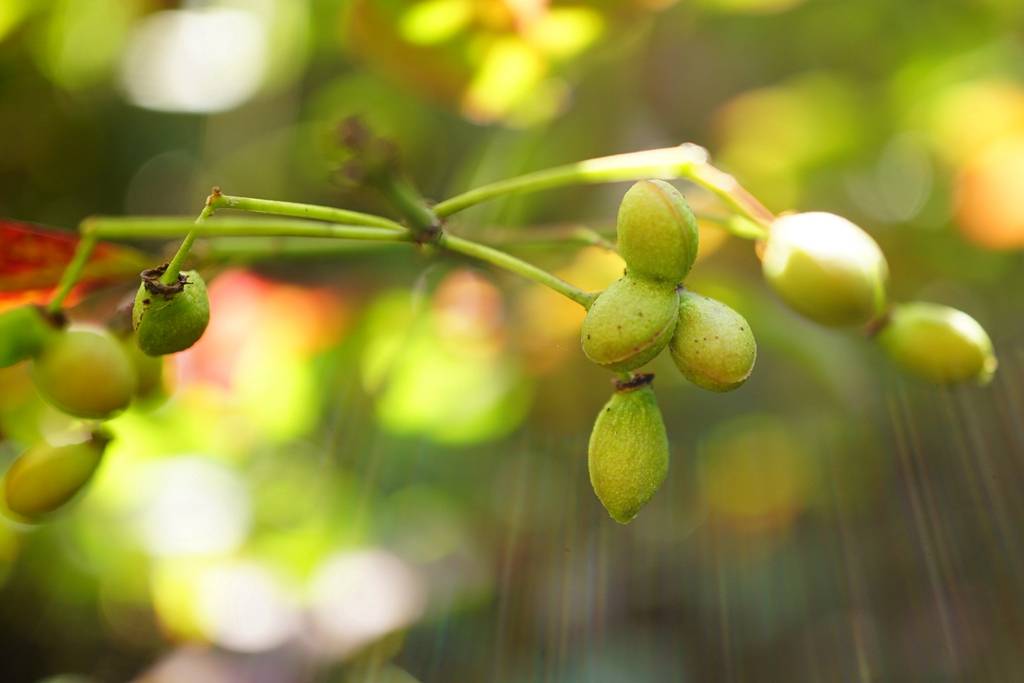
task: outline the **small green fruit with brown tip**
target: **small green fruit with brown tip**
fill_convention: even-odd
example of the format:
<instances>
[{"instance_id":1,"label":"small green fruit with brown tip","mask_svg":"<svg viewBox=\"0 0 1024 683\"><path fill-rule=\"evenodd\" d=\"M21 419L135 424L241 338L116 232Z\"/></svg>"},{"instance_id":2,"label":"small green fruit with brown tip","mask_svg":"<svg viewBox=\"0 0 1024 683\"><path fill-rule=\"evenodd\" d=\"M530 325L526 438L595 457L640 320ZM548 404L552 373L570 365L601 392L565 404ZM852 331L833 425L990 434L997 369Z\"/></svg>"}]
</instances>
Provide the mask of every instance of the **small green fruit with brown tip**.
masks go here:
<instances>
[{"instance_id":1,"label":"small green fruit with brown tip","mask_svg":"<svg viewBox=\"0 0 1024 683\"><path fill-rule=\"evenodd\" d=\"M885 309L888 268L884 255L872 237L849 220L834 214L822 212L808 212L782 216L773 223L762 252L762 269L766 280L787 304L810 319L823 325L842 326L866 324L880 315Z\"/></svg>"},{"instance_id":2,"label":"small green fruit with brown tip","mask_svg":"<svg viewBox=\"0 0 1024 683\"><path fill-rule=\"evenodd\" d=\"M744 383L751 373L756 359L756 341L745 318L728 306L716 300L688 291L682 291L680 295L680 308L679 321L669 345L669 350L676 365L687 380L707 390L721 392L732 390Z\"/></svg>"},{"instance_id":3,"label":"small green fruit with brown tip","mask_svg":"<svg viewBox=\"0 0 1024 683\"><path fill-rule=\"evenodd\" d=\"M90 441L64 446L54 446L44 443L30 447L13 462L4 479L4 493L6 506L11 511L31 521L55 511L67 503L90 481L101 461L107 440L104 436L96 435Z\"/></svg>"},{"instance_id":4,"label":"small green fruit with brown tip","mask_svg":"<svg viewBox=\"0 0 1024 683\"><path fill-rule=\"evenodd\" d=\"M137 335L138 345L147 355L156 356L176 353L187 349L200 339L209 322L209 302L205 282L195 270L180 273L178 285L164 286L144 281L138 289L133 309L132 322Z\"/></svg>"},{"instance_id":5,"label":"small green fruit with brown tip","mask_svg":"<svg viewBox=\"0 0 1024 683\"><path fill-rule=\"evenodd\" d=\"M668 342L675 327L678 314L678 295L674 286L627 275L615 282L600 294L588 311L582 326L581 339L584 352L590 360L606 368L618 371L627 371L640 367L658 355Z\"/></svg>"},{"instance_id":6,"label":"small green fruit with brown tip","mask_svg":"<svg viewBox=\"0 0 1024 683\"><path fill-rule=\"evenodd\" d=\"M73 416L92 419L105 419L128 407L136 390L137 380L134 367L118 340L107 331L99 328L73 327L54 336L34 362L32 372L35 385L44 398L61 410Z\"/></svg>"},{"instance_id":7,"label":"small green fruit with brown tip","mask_svg":"<svg viewBox=\"0 0 1024 683\"><path fill-rule=\"evenodd\" d=\"M629 386L630 382L620 383L620 387L603 408L597 418L589 441L588 462L591 483L598 498L614 520L623 524L632 520L658 489L668 473L669 447L664 423L649 381L654 377L646 374L633 382L647 382L635 388Z\"/></svg>"},{"instance_id":8,"label":"small green fruit with brown tip","mask_svg":"<svg viewBox=\"0 0 1024 683\"><path fill-rule=\"evenodd\" d=\"M879 342L893 361L908 371L926 380L940 384L970 381L985 384L990 380L998 366L990 338L982 326L968 314L944 305L920 302L893 306L885 325L877 336Z\"/></svg>"},{"instance_id":9,"label":"small green fruit with brown tip","mask_svg":"<svg viewBox=\"0 0 1024 683\"><path fill-rule=\"evenodd\" d=\"M625 261L630 274L676 284L682 281L692 267L698 251L698 228L696 218L683 197L672 185L660 180L646 180L635 183L626 193L619 207L617 223L617 249Z\"/></svg>"},{"instance_id":10,"label":"small green fruit with brown tip","mask_svg":"<svg viewBox=\"0 0 1024 683\"><path fill-rule=\"evenodd\" d=\"M34 356L41 352L48 340L58 332L58 326L51 322L42 308L30 304L11 309L0 314L0 368L8 367Z\"/></svg>"}]
</instances>

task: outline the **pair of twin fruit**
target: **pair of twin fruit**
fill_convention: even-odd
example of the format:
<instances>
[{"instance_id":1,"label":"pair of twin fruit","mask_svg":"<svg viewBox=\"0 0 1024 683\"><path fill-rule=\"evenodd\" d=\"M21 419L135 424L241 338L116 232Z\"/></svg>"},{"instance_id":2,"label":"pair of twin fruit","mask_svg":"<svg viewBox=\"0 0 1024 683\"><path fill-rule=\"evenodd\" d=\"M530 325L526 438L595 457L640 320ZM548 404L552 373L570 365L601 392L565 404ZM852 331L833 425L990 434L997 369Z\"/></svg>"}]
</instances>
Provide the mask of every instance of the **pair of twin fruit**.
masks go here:
<instances>
[{"instance_id":1,"label":"pair of twin fruit","mask_svg":"<svg viewBox=\"0 0 1024 683\"><path fill-rule=\"evenodd\" d=\"M613 519L628 524L655 493L668 473L669 447L664 423L650 384L654 375L633 373L667 347L683 377L702 388L720 392L735 389L749 377L756 359L756 343L746 319L725 304L684 289L681 283L692 267L698 248L697 221L685 201L672 185L657 180L637 182L626 194L620 206L617 225L618 251L626 263L626 274L600 294L588 311L582 327L582 347L589 360L611 370L630 374L615 383L616 391L599 414L590 437L588 463L593 489ZM880 248L869 235L851 222L834 214L816 212L785 215L775 220L759 248L765 279L787 304L810 319L828 326L865 325L895 362L911 372L938 384L970 380L986 383L997 365L988 334L971 316L948 307L920 302L888 307L886 292L888 267Z\"/></svg>"},{"instance_id":2,"label":"pair of twin fruit","mask_svg":"<svg viewBox=\"0 0 1024 683\"><path fill-rule=\"evenodd\" d=\"M189 348L202 335L209 321L209 306L204 280L194 271L179 274L177 282L166 286L159 282L160 270L145 272L132 309L132 329L120 333L97 327L68 326L63 314L52 314L37 306L23 306L0 315L0 368L26 360L32 362L31 376L38 391L49 403L68 415L89 420L107 420L137 400L148 400L162 393L163 356ZM7 510L26 521L37 520L63 506L92 478L110 438L99 428L86 441L57 447L44 442L31 446L13 462L4 478L3 495Z\"/></svg>"}]
</instances>

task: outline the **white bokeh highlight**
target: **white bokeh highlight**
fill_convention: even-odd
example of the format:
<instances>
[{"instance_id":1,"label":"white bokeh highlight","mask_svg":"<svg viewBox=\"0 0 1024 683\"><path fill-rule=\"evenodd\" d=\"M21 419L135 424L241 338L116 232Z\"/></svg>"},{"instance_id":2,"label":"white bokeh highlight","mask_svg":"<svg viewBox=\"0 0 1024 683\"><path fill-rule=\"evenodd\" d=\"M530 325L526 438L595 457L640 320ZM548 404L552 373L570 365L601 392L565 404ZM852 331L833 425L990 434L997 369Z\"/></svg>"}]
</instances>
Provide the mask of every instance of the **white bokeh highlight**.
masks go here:
<instances>
[{"instance_id":1,"label":"white bokeh highlight","mask_svg":"<svg viewBox=\"0 0 1024 683\"><path fill-rule=\"evenodd\" d=\"M140 107L169 112L206 113L224 111L238 106L253 96L262 84L268 64L268 30L260 14L237 9L211 8L202 10L177 10L158 12L143 19L133 31L122 61L122 83L129 100Z\"/></svg>"}]
</instances>

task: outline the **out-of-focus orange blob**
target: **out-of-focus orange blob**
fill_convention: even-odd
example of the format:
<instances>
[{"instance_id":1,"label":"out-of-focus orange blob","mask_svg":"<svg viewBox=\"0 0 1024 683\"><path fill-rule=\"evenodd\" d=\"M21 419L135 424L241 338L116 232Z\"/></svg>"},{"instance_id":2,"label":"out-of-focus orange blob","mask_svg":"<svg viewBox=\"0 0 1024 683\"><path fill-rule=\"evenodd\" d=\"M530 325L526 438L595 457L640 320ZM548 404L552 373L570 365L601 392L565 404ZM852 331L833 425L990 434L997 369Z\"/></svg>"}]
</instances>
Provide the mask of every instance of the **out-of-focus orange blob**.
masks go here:
<instances>
[{"instance_id":1,"label":"out-of-focus orange blob","mask_svg":"<svg viewBox=\"0 0 1024 683\"><path fill-rule=\"evenodd\" d=\"M483 348L489 351L495 351L503 345L505 328L502 295L498 288L484 276L470 269L460 269L450 274L442 280L435 293L433 307L441 340L463 350L477 350Z\"/></svg>"},{"instance_id":2,"label":"out-of-focus orange blob","mask_svg":"<svg viewBox=\"0 0 1024 683\"><path fill-rule=\"evenodd\" d=\"M185 384L195 381L230 387L234 379L236 366L244 348L257 344L270 346L280 353L294 355L309 355L326 347L338 339L345 326L349 314L338 297L329 291L274 282L245 271L235 270L222 273L210 284L211 321L204 335L192 348L175 356L180 380Z\"/></svg>"},{"instance_id":3,"label":"out-of-focus orange blob","mask_svg":"<svg viewBox=\"0 0 1024 683\"><path fill-rule=\"evenodd\" d=\"M1013 249L1024 247L1024 134L992 145L966 163L957 179L955 198L955 212L958 226L966 238L983 247L991 249Z\"/></svg>"},{"instance_id":4,"label":"out-of-focus orange blob","mask_svg":"<svg viewBox=\"0 0 1024 683\"><path fill-rule=\"evenodd\" d=\"M579 333L586 312L580 305L540 285L534 285L519 298L517 331L522 332L519 342L526 352L531 370L542 374L560 367L562 361L569 352L580 352ZM586 291L601 291L624 274L625 263L617 253L597 247L589 247L580 252L568 266L555 272L559 277Z\"/></svg>"}]
</instances>

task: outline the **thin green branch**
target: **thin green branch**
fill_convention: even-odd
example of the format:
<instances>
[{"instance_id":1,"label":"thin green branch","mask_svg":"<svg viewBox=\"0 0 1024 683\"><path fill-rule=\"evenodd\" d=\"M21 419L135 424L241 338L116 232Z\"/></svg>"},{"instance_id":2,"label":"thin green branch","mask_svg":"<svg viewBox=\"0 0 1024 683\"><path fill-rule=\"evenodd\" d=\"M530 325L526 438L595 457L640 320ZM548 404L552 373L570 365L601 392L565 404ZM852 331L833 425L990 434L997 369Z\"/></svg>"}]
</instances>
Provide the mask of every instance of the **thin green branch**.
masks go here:
<instances>
[{"instance_id":1,"label":"thin green branch","mask_svg":"<svg viewBox=\"0 0 1024 683\"><path fill-rule=\"evenodd\" d=\"M516 274L548 287L586 308L591 306L597 295L586 292L568 283L547 271L494 248L442 232L435 243L441 248L475 258Z\"/></svg>"},{"instance_id":2,"label":"thin green branch","mask_svg":"<svg viewBox=\"0 0 1024 683\"><path fill-rule=\"evenodd\" d=\"M47 310L51 313L56 313L60 311L64 302L78 281L97 243L97 237L86 234L79 242L71 261L63 272L56 291L47 306Z\"/></svg>"},{"instance_id":3,"label":"thin green branch","mask_svg":"<svg viewBox=\"0 0 1024 683\"><path fill-rule=\"evenodd\" d=\"M81 227L84 234L111 239L162 239L178 237L193 232L198 236L224 236L269 237L280 236L313 237L393 242L413 241L410 231L358 226L353 226L286 218L214 218L197 225L190 223L187 218L167 217L101 217L86 218Z\"/></svg>"},{"instance_id":4,"label":"thin green branch","mask_svg":"<svg viewBox=\"0 0 1024 683\"><path fill-rule=\"evenodd\" d=\"M498 197L574 185L637 180L648 178L687 179L707 189L724 201L730 208L760 225L768 226L774 216L730 176L710 165L706 150L694 144L687 143L679 146L596 158L535 172L485 185L466 192L441 202L434 207L434 213L443 218L475 205Z\"/></svg>"},{"instance_id":5,"label":"thin green branch","mask_svg":"<svg viewBox=\"0 0 1024 683\"><path fill-rule=\"evenodd\" d=\"M196 232L194 228L188 232L160 278L160 282L165 285L169 285L177 281L180 270L196 239ZM198 226L214 213L213 199L219 195L219 190L215 190L208 198L200 214L194 221L194 225Z\"/></svg>"},{"instance_id":6,"label":"thin green branch","mask_svg":"<svg viewBox=\"0 0 1024 683\"><path fill-rule=\"evenodd\" d=\"M225 208L253 212L308 219L341 224L384 228L394 230L406 230L401 224L385 217L349 210L318 205L225 195L221 194L213 199L214 208Z\"/></svg>"},{"instance_id":7,"label":"thin green branch","mask_svg":"<svg viewBox=\"0 0 1024 683\"><path fill-rule=\"evenodd\" d=\"M418 190L403 178L393 173L386 173L374 184L396 208L405 216L409 223L409 229L419 237L428 239L420 241L428 241L436 236L441 230L441 222L439 217L429 206Z\"/></svg>"}]
</instances>

